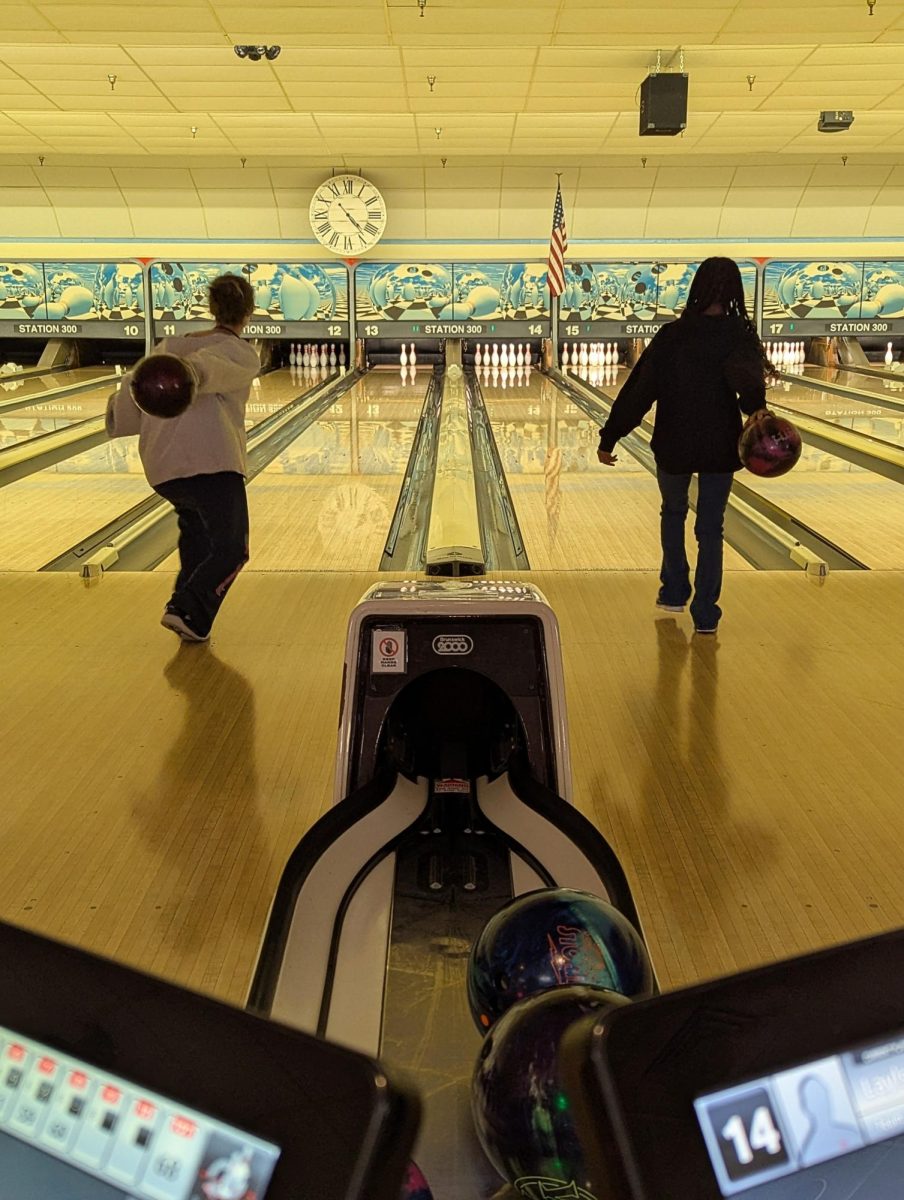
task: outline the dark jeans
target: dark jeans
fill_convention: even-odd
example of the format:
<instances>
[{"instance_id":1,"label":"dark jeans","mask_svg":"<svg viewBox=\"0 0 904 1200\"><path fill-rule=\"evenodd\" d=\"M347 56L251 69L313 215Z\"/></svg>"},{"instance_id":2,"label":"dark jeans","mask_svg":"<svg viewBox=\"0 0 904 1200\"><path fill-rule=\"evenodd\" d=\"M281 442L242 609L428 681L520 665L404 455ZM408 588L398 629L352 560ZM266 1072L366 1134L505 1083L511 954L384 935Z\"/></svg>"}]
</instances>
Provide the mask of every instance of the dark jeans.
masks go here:
<instances>
[{"instance_id":1,"label":"dark jeans","mask_svg":"<svg viewBox=\"0 0 904 1200\"><path fill-rule=\"evenodd\" d=\"M188 616L197 633L207 634L230 586L248 559L249 520L244 477L235 471L175 479L156 485L155 490L173 505L178 516L180 568L170 604Z\"/></svg>"},{"instance_id":2,"label":"dark jeans","mask_svg":"<svg viewBox=\"0 0 904 1200\"><path fill-rule=\"evenodd\" d=\"M714 629L723 613L717 602L721 591L723 552L723 526L724 514L733 481L733 473L699 473L698 478L698 496L694 530L698 545L698 553L690 611L697 629ZM658 469L657 478L662 498L661 523L662 566L660 575L661 585L659 599L662 604L684 605L691 596L690 572L685 547L685 522L689 507L688 496L691 474L670 474Z\"/></svg>"}]
</instances>

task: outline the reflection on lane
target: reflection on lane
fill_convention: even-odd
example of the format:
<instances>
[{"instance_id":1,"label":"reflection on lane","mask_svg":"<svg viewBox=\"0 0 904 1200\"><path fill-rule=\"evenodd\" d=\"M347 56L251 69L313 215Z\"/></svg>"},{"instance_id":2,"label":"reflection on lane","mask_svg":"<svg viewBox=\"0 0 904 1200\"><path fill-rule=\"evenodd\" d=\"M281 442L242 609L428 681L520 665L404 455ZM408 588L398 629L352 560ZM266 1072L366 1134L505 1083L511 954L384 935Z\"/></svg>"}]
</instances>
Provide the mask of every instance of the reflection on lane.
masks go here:
<instances>
[{"instance_id":1,"label":"reflection on lane","mask_svg":"<svg viewBox=\"0 0 904 1200\"><path fill-rule=\"evenodd\" d=\"M376 570L379 566L430 378L430 371L372 370L250 483L248 493L251 528L251 556L247 570ZM173 570L174 560L161 565Z\"/></svg>"},{"instance_id":2,"label":"reflection on lane","mask_svg":"<svg viewBox=\"0 0 904 1200\"><path fill-rule=\"evenodd\" d=\"M600 569L633 570L658 570L660 565L659 520L659 493L653 476L624 451L615 468L604 467L597 462L598 426L539 372L506 372L505 387L500 372L477 373L532 568L559 570ZM726 547L725 569L748 569L748 564L735 552ZM693 540L688 533L689 552Z\"/></svg>"},{"instance_id":3,"label":"reflection on lane","mask_svg":"<svg viewBox=\"0 0 904 1200\"><path fill-rule=\"evenodd\" d=\"M63 387L87 383L95 378L112 376L114 372L113 368L105 365L96 365L87 367L43 372L20 380L15 376L0 376L0 401L7 398L25 399L34 397L37 403L43 392Z\"/></svg>"},{"instance_id":4,"label":"reflection on lane","mask_svg":"<svg viewBox=\"0 0 904 1200\"><path fill-rule=\"evenodd\" d=\"M113 440L26 477L3 489L3 523L0 529L0 570L36 570L89 532L100 527L150 494L138 457L136 437ZM294 381L287 369L264 376L248 404L248 424L254 424L314 385L320 378Z\"/></svg>"},{"instance_id":5,"label":"reflection on lane","mask_svg":"<svg viewBox=\"0 0 904 1200\"><path fill-rule=\"evenodd\" d=\"M874 569L904 569L904 487L825 451L805 445L800 461L789 474L776 479L761 479L743 470L738 477L741 482L781 507ZM844 425L856 402L826 393L822 401L813 401L814 390L791 382L787 389L782 385L767 394L767 401L819 415L843 409L845 414L837 422ZM622 369L615 384L600 383L602 390L614 397L628 374ZM804 408L804 404L824 404L826 413ZM897 419L897 415L865 418L877 421ZM869 413L870 405L856 405ZM873 436L883 436L874 430Z\"/></svg>"},{"instance_id":6,"label":"reflection on lane","mask_svg":"<svg viewBox=\"0 0 904 1200\"><path fill-rule=\"evenodd\" d=\"M904 412L882 404L882 394L877 393L860 401L809 386L785 378L778 381L767 391L767 403L821 419L843 428L897 445L904 444Z\"/></svg>"}]
</instances>

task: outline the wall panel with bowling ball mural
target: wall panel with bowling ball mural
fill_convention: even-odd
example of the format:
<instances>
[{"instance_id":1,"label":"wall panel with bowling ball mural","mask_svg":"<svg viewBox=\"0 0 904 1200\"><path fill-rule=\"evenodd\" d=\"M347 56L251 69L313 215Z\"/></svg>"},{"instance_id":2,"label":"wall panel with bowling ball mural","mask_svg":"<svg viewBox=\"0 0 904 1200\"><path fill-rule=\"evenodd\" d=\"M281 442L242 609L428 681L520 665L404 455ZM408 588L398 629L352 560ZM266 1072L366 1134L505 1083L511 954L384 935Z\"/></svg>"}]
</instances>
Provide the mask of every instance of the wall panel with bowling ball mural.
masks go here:
<instances>
[{"instance_id":1,"label":"wall panel with bowling ball mural","mask_svg":"<svg viewBox=\"0 0 904 1200\"><path fill-rule=\"evenodd\" d=\"M762 322L763 337L791 334L815 336L895 335L904 333L904 260L860 260L852 261L813 259L792 261L772 260L765 265Z\"/></svg>"},{"instance_id":2,"label":"wall panel with bowling ball mural","mask_svg":"<svg viewBox=\"0 0 904 1200\"><path fill-rule=\"evenodd\" d=\"M0 262L0 338L82 338L127 339L143 343L145 335L145 286L141 263L132 262L69 261L26 262Z\"/></svg>"},{"instance_id":3,"label":"wall panel with bowling ball mural","mask_svg":"<svg viewBox=\"0 0 904 1200\"><path fill-rule=\"evenodd\" d=\"M362 263L355 268L355 308L359 336L378 338L431 338L447 336L546 337L550 329L550 306L545 262L511 262L425 263Z\"/></svg>"},{"instance_id":4,"label":"wall panel with bowling ball mural","mask_svg":"<svg viewBox=\"0 0 904 1200\"><path fill-rule=\"evenodd\" d=\"M156 261L151 263L149 274L155 337L173 335L195 322L209 324L213 318L208 307L208 286L220 274L243 275L250 283L255 293L255 311L245 331L247 337L317 339L324 338L347 339L349 334L349 275L343 264L299 262L190 262Z\"/></svg>"},{"instance_id":5,"label":"wall panel with bowling ball mural","mask_svg":"<svg viewBox=\"0 0 904 1200\"><path fill-rule=\"evenodd\" d=\"M567 261L565 265L565 288L559 299L559 338L649 337L653 335L660 326L678 317L683 310L699 262L637 261L583 262ZM757 265L751 261L739 261L748 312L754 318L757 284Z\"/></svg>"}]
</instances>

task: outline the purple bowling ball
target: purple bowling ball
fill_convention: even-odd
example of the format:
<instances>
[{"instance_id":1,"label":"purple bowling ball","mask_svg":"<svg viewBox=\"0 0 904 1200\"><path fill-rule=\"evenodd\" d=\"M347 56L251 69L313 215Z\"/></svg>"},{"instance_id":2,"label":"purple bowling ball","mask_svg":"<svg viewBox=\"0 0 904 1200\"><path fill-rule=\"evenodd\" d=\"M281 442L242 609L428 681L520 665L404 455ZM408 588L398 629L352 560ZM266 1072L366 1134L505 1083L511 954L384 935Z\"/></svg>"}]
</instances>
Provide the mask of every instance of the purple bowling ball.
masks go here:
<instances>
[{"instance_id":1,"label":"purple bowling ball","mask_svg":"<svg viewBox=\"0 0 904 1200\"><path fill-rule=\"evenodd\" d=\"M772 413L768 413L745 427L739 440L738 451L742 464L755 475L769 478L781 476L792 469L801 456L802 446L800 434L791 422Z\"/></svg>"},{"instance_id":2,"label":"purple bowling ball","mask_svg":"<svg viewBox=\"0 0 904 1200\"><path fill-rule=\"evenodd\" d=\"M483 1043L472 1083L472 1109L476 1131L487 1157L500 1175L526 1196L552 1194L593 1200L592 1190L571 1114L571 1103L561 1078L558 1059L562 1037L574 1022L590 1014L600 1015L631 1002L620 993L584 986L569 986L537 994L514 1005L494 1023Z\"/></svg>"}]
</instances>

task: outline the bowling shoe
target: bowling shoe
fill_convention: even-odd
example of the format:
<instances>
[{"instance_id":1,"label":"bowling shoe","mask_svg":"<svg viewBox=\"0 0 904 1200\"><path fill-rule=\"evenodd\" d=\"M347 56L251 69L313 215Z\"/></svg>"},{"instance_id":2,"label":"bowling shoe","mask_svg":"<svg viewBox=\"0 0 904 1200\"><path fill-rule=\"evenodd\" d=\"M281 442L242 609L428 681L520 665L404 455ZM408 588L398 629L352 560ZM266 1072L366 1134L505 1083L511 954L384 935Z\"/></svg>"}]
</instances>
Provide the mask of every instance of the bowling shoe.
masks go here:
<instances>
[{"instance_id":1,"label":"bowling shoe","mask_svg":"<svg viewBox=\"0 0 904 1200\"><path fill-rule=\"evenodd\" d=\"M192 626L191 618L186 614L168 604L160 621L162 626L176 633L185 642L205 642L209 640L209 633L203 635L196 631Z\"/></svg>"}]
</instances>

